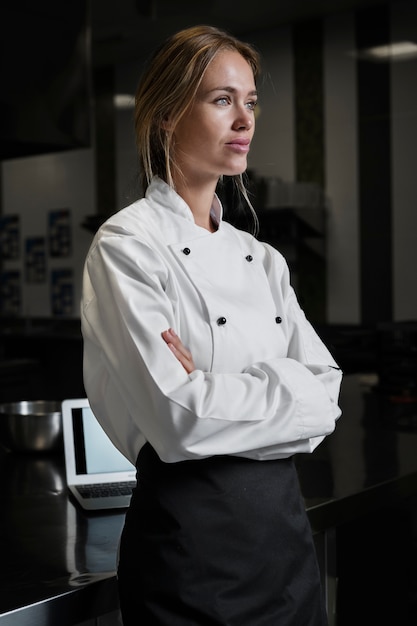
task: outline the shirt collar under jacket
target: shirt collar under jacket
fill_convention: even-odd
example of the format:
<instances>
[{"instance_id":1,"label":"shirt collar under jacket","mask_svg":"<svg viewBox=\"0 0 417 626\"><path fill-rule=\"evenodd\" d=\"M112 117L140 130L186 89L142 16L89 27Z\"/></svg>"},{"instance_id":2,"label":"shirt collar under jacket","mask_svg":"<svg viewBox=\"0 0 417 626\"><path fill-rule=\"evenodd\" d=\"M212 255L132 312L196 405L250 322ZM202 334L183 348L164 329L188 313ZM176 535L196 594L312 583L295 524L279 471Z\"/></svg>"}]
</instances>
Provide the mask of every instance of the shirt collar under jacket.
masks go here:
<instances>
[{"instance_id":1,"label":"shirt collar under jacket","mask_svg":"<svg viewBox=\"0 0 417 626\"><path fill-rule=\"evenodd\" d=\"M146 190L145 197L159 204L165 210L174 212L175 214L194 222L194 217L189 206L175 190L159 177L154 177ZM222 220L223 212L223 207L216 193L213 200L210 214L214 223L219 227Z\"/></svg>"}]
</instances>

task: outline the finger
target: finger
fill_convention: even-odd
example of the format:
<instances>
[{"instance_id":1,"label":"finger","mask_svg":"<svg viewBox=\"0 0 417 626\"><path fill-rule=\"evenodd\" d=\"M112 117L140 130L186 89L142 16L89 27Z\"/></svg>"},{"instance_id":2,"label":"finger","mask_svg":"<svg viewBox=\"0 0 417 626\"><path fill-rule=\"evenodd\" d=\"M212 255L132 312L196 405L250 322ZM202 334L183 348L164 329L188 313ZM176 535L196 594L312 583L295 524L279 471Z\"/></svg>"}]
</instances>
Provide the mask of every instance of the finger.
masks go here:
<instances>
[{"instance_id":1,"label":"finger","mask_svg":"<svg viewBox=\"0 0 417 626\"><path fill-rule=\"evenodd\" d=\"M162 332L162 337L167 344L173 343L179 350L181 343L181 341L177 334L176 334L172 328L170 328L165 331Z\"/></svg>"},{"instance_id":2,"label":"finger","mask_svg":"<svg viewBox=\"0 0 417 626\"><path fill-rule=\"evenodd\" d=\"M183 366L187 373L191 373L195 368L192 357L190 352L186 353L178 349L173 343L169 343L168 346L181 364Z\"/></svg>"},{"instance_id":3,"label":"finger","mask_svg":"<svg viewBox=\"0 0 417 626\"><path fill-rule=\"evenodd\" d=\"M188 373L192 372L195 368L192 355L190 351L185 347L178 336L172 328L162 332L162 337L178 360L179 360Z\"/></svg>"}]
</instances>

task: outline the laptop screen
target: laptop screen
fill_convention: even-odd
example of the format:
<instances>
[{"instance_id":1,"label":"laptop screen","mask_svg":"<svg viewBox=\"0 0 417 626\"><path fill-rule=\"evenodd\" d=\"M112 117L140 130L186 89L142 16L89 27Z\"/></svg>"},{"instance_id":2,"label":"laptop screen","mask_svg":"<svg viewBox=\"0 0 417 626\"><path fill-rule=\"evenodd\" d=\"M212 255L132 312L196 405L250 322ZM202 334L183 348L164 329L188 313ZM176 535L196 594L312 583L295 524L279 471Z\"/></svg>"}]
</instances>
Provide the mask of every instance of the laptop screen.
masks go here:
<instances>
[{"instance_id":1,"label":"laptop screen","mask_svg":"<svg viewBox=\"0 0 417 626\"><path fill-rule=\"evenodd\" d=\"M64 400L62 404L62 412L65 458L67 481L69 485L79 485L89 483L94 484L135 480L136 476L136 468L114 445L97 420L86 398Z\"/></svg>"},{"instance_id":2,"label":"laptop screen","mask_svg":"<svg viewBox=\"0 0 417 626\"><path fill-rule=\"evenodd\" d=\"M75 465L76 474L96 474L112 472L121 472L134 470L133 466L120 452L113 444L95 417L90 407L76 408L72 407L72 420L74 443Z\"/></svg>"}]
</instances>

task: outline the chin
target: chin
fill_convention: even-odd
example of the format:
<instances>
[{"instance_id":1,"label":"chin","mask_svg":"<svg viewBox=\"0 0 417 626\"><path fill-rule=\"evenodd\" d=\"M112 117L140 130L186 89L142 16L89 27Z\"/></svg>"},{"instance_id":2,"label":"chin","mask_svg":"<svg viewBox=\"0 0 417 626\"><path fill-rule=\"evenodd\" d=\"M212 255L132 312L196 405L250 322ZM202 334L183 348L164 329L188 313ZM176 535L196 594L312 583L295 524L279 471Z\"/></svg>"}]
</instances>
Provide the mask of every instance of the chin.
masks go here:
<instances>
[{"instance_id":1,"label":"chin","mask_svg":"<svg viewBox=\"0 0 417 626\"><path fill-rule=\"evenodd\" d=\"M245 165L240 167L230 168L230 169L223 172L223 175L230 176L237 176L242 174L246 171L247 167L247 166L246 162Z\"/></svg>"}]
</instances>

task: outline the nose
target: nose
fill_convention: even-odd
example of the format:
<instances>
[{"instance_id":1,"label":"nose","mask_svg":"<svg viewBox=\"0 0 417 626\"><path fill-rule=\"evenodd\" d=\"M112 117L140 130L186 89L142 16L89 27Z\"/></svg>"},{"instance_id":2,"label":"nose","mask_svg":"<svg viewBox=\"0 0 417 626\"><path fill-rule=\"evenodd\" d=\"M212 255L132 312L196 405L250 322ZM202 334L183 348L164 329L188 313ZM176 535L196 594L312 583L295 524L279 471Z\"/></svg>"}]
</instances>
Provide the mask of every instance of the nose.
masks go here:
<instances>
[{"instance_id":1,"label":"nose","mask_svg":"<svg viewBox=\"0 0 417 626\"><path fill-rule=\"evenodd\" d=\"M236 112L236 114L233 126L233 130L250 130L254 123L254 114L252 110L250 110L245 106L240 106Z\"/></svg>"}]
</instances>

